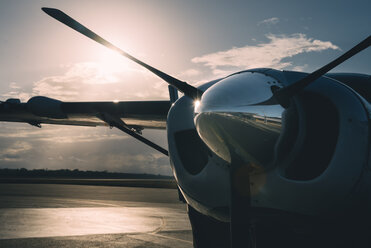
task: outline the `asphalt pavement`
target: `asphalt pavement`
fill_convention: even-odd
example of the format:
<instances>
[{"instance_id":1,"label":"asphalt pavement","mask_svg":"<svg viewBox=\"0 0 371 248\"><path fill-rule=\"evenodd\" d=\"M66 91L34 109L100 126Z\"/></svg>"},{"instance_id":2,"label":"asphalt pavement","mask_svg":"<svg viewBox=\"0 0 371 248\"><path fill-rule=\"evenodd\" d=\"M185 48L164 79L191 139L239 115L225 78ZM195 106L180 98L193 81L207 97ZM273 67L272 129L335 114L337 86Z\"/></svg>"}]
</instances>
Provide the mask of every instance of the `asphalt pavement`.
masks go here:
<instances>
[{"instance_id":1,"label":"asphalt pavement","mask_svg":"<svg viewBox=\"0 0 371 248\"><path fill-rule=\"evenodd\" d=\"M186 206L178 201L177 189L95 186L48 184L0 184L0 247L119 247L192 247L192 239L191 228L187 217Z\"/></svg>"}]
</instances>

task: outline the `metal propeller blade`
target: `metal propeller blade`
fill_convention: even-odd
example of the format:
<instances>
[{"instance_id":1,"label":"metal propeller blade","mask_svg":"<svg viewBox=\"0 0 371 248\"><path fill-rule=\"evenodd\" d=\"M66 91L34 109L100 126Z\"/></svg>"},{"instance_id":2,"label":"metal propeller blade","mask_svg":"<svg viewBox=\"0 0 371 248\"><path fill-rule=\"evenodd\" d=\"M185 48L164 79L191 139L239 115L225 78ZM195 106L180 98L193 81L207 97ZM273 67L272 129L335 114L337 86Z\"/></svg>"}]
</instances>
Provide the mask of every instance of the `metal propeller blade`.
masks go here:
<instances>
[{"instance_id":1,"label":"metal propeller blade","mask_svg":"<svg viewBox=\"0 0 371 248\"><path fill-rule=\"evenodd\" d=\"M255 237L253 237L252 229L251 200L250 184L249 175L249 169L247 165L240 159L238 155L232 152L232 156L230 166L230 192L231 196L230 201L230 235L231 247L236 248L251 248L255 247L254 243L255 241Z\"/></svg>"},{"instance_id":2,"label":"metal propeller blade","mask_svg":"<svg viewBox=\"0 0 371 248\"><path fill-rule=\"evenodd\" d=\"M41 9L46 13L52 17L68 26L78 32L103 45L117 52L144 67L161 78L169 84L172 85L185 94L185 95L194 99L200 99L203 92L200 90L190 85L185 82L175 78L141 61L127 53L122 50L87 28L63 12L57 9L45 7Z\"/></svg>"},{"instance_id":3,"label":"metal propeller blade","mask_svg":"<svg viewBox=\"0 0 371 248\"><path fill-rule=\"evenodd\" d=\"M368 36L367 38L331 62L315 71L311 73L302 79L284 88L279 89L274 91L274 95L278 102L284 107L288 107L290 98L300 92L304 88L325 74L329 71L350 58L363 50L367 48L371 45L371 36Z\"/></svg>"}]
</instances>

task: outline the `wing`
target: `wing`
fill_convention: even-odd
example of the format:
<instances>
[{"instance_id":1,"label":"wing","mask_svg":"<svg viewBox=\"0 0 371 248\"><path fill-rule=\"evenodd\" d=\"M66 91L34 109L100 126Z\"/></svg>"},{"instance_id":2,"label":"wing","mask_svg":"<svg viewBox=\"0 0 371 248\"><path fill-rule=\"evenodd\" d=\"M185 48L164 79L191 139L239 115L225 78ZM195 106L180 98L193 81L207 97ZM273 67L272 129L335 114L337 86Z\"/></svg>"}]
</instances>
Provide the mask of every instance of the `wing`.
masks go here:
<instances>
[{"instance_id":1,"label":"wing","mask_svg":"<svg viewBox=\"0 0 371 248\"><path fill-rule=\"evenodd\" d=\"M40 96L31 98L28 102L23 103L16 99L9 99L4 102L0 102L0 121L15 122L24 122L39 127L43 124L72 125L81 126L106 126L115 127L157 150L166 155L169 153L166 150L154 143L143 137L141 132L144 128L161 129L166 129L166 118L171 105L171 101L136 101L114 102L64 102L51 98Z\"/></svg>"},{"instance_id":2,"label":"wing","mask_svg":"<svg viewBox=\"0 0 371 248\"><path fill-rule=\"evenodd\" d=\"M170 101L134 101L112 102L64 102L54 99L39 96L31 98L27 103L22 103L17 99L8 99L7 101L0 103L0 121L15 122L23 122L38 126L42 124L72 125L83 126L105 126L110 125L107 121L103 119L103 116L109 116L116 119L120 119L125 125L138 129L149 128L162 129L166 129L166 119L168 111L171 105Z\"/></svg>"}]
</instances>

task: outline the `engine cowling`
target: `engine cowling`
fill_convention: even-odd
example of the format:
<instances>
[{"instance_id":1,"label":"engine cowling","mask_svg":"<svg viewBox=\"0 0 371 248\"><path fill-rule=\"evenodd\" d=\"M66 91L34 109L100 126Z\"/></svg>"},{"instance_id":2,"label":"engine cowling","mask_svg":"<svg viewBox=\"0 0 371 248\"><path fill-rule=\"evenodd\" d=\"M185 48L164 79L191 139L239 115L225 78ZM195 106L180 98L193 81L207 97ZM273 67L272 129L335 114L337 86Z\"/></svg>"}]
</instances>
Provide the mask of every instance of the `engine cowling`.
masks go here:
<instances>
[{"instance_id":1,"label":"engine cowling","mask_svg":"<svg viewBox=\"0 0 371 248\"><path fill-rule=\"evenodd\" d=\"M285 86L304 77L306 73L288 72L279 73L274 70L256 70L234 74L222 80L206 90L195 112L195 125L201 138L211 150L228 162L231 163L231 156L236 156L250 166L250 176L252 200L252 206L277 209L304 214L318 215L333 207L337 209L349 207L353 203L347 198L356 196L352 192L360 179L369 156L369 111L367 102L348 87L337 81L324 77L320 78L295 98L287 110L274 101L271 88Z\"/></svg>"},{"instance_id":2,"label":"engine cowling","mask_svg":"<svg viewBox=\"0 0 371 248\"><path fill-rule=\"evenodd\" d=\"M284 109L272 99L272 86L277 87L286 86L308 75L303 73L280 71L269 69L257 69L234 74L224 79L205 86L202 98L195 111L193 101L185 96L176 102L169 113L168 130L169 150L174 172L180 186L189 198L188 202L199 211L208 214L217 212L217 218L222 211L213 211L217 209L228 208L230 196L229 187L229 164L231 160L231 154L236 155L250 166L250 174L251 206L259 208L280 210L314 216L330 214L356 206L355 200L363 199L370 202L368 190L354 192L356 188L365 177L365 170L371 166L368 159L370 155L369 113L371 112L368 103L349 87L333 79L322 77L306 88L301 94L294 98L289 108ZM178 131L193 129L210 150L198 149L207 159L201 167L190 172L179 154L177 144L182 137L175 138Z\"/></svg>"}]
</instances>

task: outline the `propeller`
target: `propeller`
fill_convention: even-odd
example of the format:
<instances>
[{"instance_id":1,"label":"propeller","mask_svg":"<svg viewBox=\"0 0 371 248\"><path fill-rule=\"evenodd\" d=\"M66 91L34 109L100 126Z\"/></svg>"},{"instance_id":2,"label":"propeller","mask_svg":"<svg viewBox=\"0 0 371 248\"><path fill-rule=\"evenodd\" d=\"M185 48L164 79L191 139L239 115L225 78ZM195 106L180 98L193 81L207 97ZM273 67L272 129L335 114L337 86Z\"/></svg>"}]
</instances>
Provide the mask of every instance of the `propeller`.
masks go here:
<instances>
[{"instance_id":1,"label":"propeller","mask_svg":"<svg viewBox=\"0 0 371 248\"><path fill-rule=\"evenodd\" d=\"M84 26L63 12L57 9L45 7L41 9L50 16L63 23L78 32L114 51L115 51L147 69L161 78L169 84L175 87L187 96L192 98L196 100L201 98L203 91L192 86L185 82L175 78L147 64L132 56L119 48Z\"/></svg>"},{"instance_id":2,"label":"propeller","mask_svg":"<svg viewBox=\"0 0 371 248\"><path fill-rule=\"evenodd\" d=\"M255 247L253 236L246 235L246 227L251 232L252 223L251 212L247 210L251 208L251 202L249 176L248 166L243 162L237 154L232 154L230 169L231 200L230 204L231 228L231 239L232 247ZM185 82L175 78L143 62L127 53L101 37L72 18L60 10L52 8L41 8L44 12L78 32L112 50L117 52L123 56L144 67L161 78L169 84L176 88L187 96L195 100L199 100L204 92L199 89L194 87ZM371 45L371 36L370 36L336 59L324 66L308 75L295 83L283 88L272 88L274 97L269 100L275 100L284 107L288 107L290 103L290 99L311 83L322 76L329 71L353 56ZM245 192L240 190L245 188Z\"/></svg>"},{"instance_id":3,"label":"propeller","mask_svg":"<svg viewBox=\"0 0 371 248\"><path fill-rule=\"evenodd\" d=\"M300 92L304 88L325 74L329 71L342 63L363 50L367 48L371 45L371 36L369 36L358 44L337 58L326 65L311 73L302 79L284 88L278 89L280 88L272 88L273 92L276 99L283 107L287 108L290 102L290 98L294 96Z\"/></svg>"}]
</instances>

